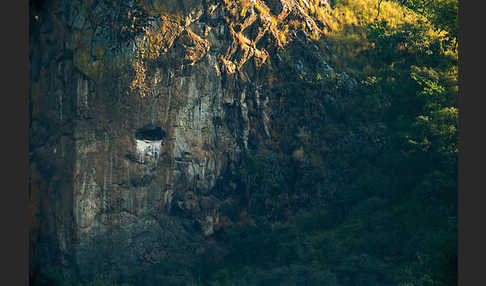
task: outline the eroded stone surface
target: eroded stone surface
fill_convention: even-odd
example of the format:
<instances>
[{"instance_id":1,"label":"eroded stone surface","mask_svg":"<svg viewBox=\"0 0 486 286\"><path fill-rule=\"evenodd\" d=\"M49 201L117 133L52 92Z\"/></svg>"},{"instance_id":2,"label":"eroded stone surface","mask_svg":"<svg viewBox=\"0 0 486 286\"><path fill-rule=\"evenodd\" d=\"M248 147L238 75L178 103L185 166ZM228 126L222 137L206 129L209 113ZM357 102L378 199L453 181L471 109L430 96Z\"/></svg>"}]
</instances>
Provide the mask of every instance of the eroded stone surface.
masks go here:
<instances>
[{"instance_id":1,"label":"eroded stone surface","mask_svg":"<svg viewBox=\"0 0 486 286\"><path fill-rule=\"evenodd\" d=\"M31 128L31 168L39 174L31 183L36 194L32 199L40 223L32 226L38 236L31 239L33 265L60 263L77 271L81 275L90 275L108 269L116 269L128 276L148 265L175 260L189 264L196 260L196 249L204 249L205 240L224 224L229 225L235 223L221 213L221 206L245 196L233 194L238 188L228 177L235 172L244 151L249 149L249 135L260 138L262 146L270 148L274 134L280 130L271 120L272 89L267 80L272 73L271 55L277 63L277 49L285 46L281 24L289 15L307 22L308 33L318 33L318 27L297 1L286 0L270 11L279 11L278 16L267 11L264 1L153 1L152 6L139 8L150 16L143 29L117 46L108 39L115 26L95 26L94 19L101 21L107 12L103 6L77 1L45 1L45 6L34 11L40 20L32 24L31 41L32 45ZM135 133L146 126L160 126L165 136L157 140L137 139ZM295 72L305 75L309 68L301 58L295 62ZM323 73L333 72L322 58L320 63L311 63ZM299 149L293 153L300 160L304 160L303 150ZM53 9L63 13L47 13Z\"/></svg>"}]
</instances>

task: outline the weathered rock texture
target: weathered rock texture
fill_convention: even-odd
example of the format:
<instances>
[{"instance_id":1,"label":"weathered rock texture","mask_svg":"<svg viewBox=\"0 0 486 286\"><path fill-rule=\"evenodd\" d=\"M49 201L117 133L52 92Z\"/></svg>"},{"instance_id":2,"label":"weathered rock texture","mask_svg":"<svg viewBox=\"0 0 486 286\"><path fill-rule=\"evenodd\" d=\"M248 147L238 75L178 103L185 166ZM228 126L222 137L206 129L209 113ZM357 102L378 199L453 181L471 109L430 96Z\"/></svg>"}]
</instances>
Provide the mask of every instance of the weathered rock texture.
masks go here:
<instances>
[{"instance_id":1,"label":"weathered rock texture","mask_svg":"<svg viewBox=\"0 0 486 286\"><path fill-rule=\"evenodd\" d=\"M320 36L319 25L308 14L309 5L328 5L326 1L199 0L165 1L57 1L46 0L31 2L30 31L31 94L30 99L30 157L31 273L49 265L60 265L84 278L104 270L128 276L153 264L175 261L189 265L208 249L210 237L218 228L236 223L222 213L223 206L244 211L242 190L231 179L238 167L242 155L250 147L261 151L281 148L282 125L271 118L281 94L271 82L276 78L282 50L291 49L293 72L303 74L318 70L322 75L334 72L323 59L309 63L300 49L321 50L308 39ZM285 152L292 153L297 161L306 159L303 150L287 145ZM331 95L326 110L340 113ZM305 28L288 26L290 20L305 24ZM346 82L352 90L353 80ZM336 184L329 180L329 189Z\"/></svg>"}]
</instances>

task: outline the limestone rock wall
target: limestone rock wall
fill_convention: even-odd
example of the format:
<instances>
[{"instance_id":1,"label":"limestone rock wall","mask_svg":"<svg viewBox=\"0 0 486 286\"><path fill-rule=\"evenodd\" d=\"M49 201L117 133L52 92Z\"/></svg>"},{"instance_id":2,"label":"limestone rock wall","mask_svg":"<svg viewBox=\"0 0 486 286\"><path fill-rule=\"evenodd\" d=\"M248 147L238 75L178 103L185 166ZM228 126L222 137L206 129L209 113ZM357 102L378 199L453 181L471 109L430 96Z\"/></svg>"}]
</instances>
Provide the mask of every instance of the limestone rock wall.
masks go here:
<instances>
[{"instance_id":1,"label":"limestone rock wall","mask_svg":"<svg viewBox=\"0 0 486 286\"><path fill-rule=\"evenodd\" d=\"M219 207L234 195L214 187L237 168L242 152L247 151L250 131L261 135L262 142L271 142L274 127L270 118L270 93L264 83L272 72L272 65L268 61L291 37L280 25L288 17L305 21L309 30L304 33L319 33L319 28L298 1L194 1L114 1L32 1L30 13L30 52L31 74L30 105L30 198L31 228L30 239L32 272L47 264L62 265L80 275L91 275L102 269L111 269L129 275L149 265L173 260L190 264L223 219ZM143 131L156 137L136 137ZM326 1L313 1L314 5L327 5ZM323 70L333 70L322 61ZM224 187L234 191L233 182Z\"/></svg>"}]
</instances>

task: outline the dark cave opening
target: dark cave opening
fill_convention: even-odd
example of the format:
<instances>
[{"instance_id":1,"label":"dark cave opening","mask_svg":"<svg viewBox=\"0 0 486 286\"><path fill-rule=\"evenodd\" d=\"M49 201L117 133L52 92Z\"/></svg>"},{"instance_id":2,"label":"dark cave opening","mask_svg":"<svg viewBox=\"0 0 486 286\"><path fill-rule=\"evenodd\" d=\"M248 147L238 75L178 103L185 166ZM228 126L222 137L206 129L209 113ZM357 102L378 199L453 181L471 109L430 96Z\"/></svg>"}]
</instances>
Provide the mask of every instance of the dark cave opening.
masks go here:
<instances>
[{"instance_id":1,"label":"dark cave opening","mask_svg":"<svg viewBox=\"0 0 486 286\"><path fill-rule=\"evenodd\" d=\"M166 136L166 132L159 127L144 127L146 128L141 128L136 131L135 138L139 140L159 141L164 139Z\"/></svg>"}]
</instances>

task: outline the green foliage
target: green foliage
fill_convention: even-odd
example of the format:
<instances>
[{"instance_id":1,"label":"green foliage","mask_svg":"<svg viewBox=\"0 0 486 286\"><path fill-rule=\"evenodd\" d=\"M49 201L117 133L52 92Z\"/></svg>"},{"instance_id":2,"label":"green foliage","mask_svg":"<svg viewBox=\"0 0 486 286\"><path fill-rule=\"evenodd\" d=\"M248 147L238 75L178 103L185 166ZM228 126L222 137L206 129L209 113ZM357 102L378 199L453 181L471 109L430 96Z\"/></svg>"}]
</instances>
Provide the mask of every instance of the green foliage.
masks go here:
<instances>
[{"instance_id":1,"label":"green foliage","mask_svg":"<svg viewBox=\"0 0 486 286\"><path fill-rule=\"evenodd\" d=\"M450 74L454 72L457 62L441 45L440 39L430 39L424 29L407 25L400 27L397 31L388 29L385 21L370 27L369 38L374 44L373 50L369 52L373 63L382 63L381 69L377 67L376 75L364 82L364 94L368 95L361 100L366 102L371 100L371 104L379 103L374 110L378 119L387 123L392 131L390 135L391 141L387 154L392 158L399 158L400 162L396 165L395 174L398 178L402 177L406 187L429 185L433 183L421 181L439 177L449 177L454 181L457 175L455 165L457 154L457 124L456 91L451 86L457 85L457 79L451 79ZM455 184L450 182L442 186L449 186L450 191L455 189ZM404 171L411 168L416 169L416 173ZM401 46L408 48L400 50ZM389 165L383 168L390 169ZM409 177L403 175L408 173Z\"/></svg>"},{"instance_id":2,"label":"green foliage","mask_svg":"<svg viewBox=\"0 0 486 286\"><path fill-rule=\"evenodd\" d=\"M458 0L437 0L433 1L423 0L394 0L411 9L416 12L423 14L439 29L447 32L450 38L450 44L455 44L457 39L458 25Z\"/></svg>"},{"instance_id":3,"label":"green foliage","mask_svg":"<svg viewBox=\"0 0 486 286\"><path fill-rule=\"evenodd\" d=\"M267 199L279 197L279 195L290 191L290 180L293 175L293 171L291 162L288 156L272 152L266 153L258 153L250 151L245 155L243 164L244 168L239 169L237 176L241 183L249 190L248 205L248 211L256 215L269 215L271 211L270 207L266 205Z\"/></svg>"}]
</instances>

